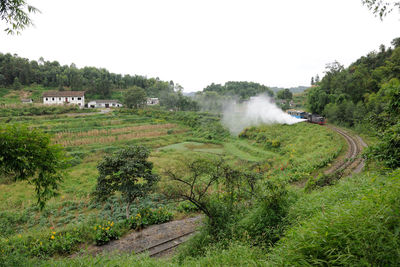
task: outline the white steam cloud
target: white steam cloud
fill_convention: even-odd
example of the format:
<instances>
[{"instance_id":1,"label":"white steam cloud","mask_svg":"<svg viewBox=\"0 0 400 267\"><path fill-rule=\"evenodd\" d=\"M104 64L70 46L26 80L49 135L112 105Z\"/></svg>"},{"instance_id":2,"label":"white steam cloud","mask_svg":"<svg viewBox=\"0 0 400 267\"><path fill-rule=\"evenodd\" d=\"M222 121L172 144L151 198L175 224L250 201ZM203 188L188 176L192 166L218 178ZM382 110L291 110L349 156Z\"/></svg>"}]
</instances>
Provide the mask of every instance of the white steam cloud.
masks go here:
<instances>
[{"instance_id":1,"label":"white steam cloud","mask_svg":"<svg viewBox=\"0 0 400 267\"><path fill-rule=\"evenodd\" d=\"M225 105L223 112L222 124L228 127L231 133L236 135L238 134L247 127L252 126L256 126L262 124L272 124L276 123L281 124L289 124L289 125L304 121L304 119L298 119L289 115L276 106L268 96L262 95L261 96L251 97L250 100L239 104L237 101L233 101Z\"/></svg>"}]
</instances>

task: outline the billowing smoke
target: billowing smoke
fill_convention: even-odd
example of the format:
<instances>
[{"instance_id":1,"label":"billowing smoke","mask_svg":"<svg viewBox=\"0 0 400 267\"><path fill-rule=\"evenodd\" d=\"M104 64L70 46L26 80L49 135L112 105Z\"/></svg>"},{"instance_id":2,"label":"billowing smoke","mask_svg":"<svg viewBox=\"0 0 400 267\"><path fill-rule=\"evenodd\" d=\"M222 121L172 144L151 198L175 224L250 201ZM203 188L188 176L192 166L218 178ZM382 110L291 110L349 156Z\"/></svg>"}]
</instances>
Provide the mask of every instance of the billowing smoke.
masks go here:
<instances>
[{"instance_id":1,"label":"billowing smoke","mask_svg":"<svg viewBox=\"0 0 400 267\"><path fill-rule=\"evenodd\" d=\"M304 119L298 119L289 115L276 106L268 96L262 95L261 96L251 97L250 100L240 103L237 101L233 101L225 105L222 122L227 127L228 127L231 133L236 135L238 134L247 127L252 126L256 126L262 124L272 124L276 123L281 124L293 124L304 121Z\"/></svg>"}]
</instances>

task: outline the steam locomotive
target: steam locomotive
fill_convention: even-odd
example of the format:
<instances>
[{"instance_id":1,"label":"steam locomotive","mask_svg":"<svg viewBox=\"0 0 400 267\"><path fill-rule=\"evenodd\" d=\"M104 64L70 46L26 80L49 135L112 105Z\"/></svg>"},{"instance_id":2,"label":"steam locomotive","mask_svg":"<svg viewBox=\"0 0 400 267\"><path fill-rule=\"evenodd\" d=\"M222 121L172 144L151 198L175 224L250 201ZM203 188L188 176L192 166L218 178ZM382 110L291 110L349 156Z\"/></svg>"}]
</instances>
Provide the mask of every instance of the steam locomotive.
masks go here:
<instances>
[{"instance_id":1,"label":"steam locomotive","mask_svg":"<svg viewBox=\"0 0 400 267\"><path fill-rule=\"evenodd\" d=\"M323 125L325 124L325 118L317 114L308 113L308 112L290 109L291 110L287 110L287 113L290 115L299 119L306 119L308 122Z\"/></svg>"}]
</instances>

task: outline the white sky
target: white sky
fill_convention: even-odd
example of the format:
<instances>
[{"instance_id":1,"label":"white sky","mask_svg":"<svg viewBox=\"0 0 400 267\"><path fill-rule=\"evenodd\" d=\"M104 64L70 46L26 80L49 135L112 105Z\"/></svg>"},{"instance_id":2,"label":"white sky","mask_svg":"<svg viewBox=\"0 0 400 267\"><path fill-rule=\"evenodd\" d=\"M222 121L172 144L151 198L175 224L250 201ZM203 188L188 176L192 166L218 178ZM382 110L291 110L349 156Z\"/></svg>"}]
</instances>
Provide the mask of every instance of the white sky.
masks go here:
<instances>
[{"instance_id":1,"label":"white sky","mask_svg":"<svg viewBox=\"0 0 400 267\"><path fill-rule=\"evenodd\" d=\"M396 11L382 22L361 4L361 0L239 0L113 0L27 0L28 3L38 8L43 13L32 15L35 25L16 37L0 32L0 52L16 54L31 60L37 60L42 56L47 60L57 60L61 65L74 63L79 67L90 66L103 67L114 73L146 75L181 84L187 92L201 90L211 83L223 83L227 81L255 81L269 86L290 87L301 85L309 85L311 77L318 73L322 77L326 63L336 60L347 66L361 56L373 50L377 50L380 44L390 45L391 40L400 36L400 14ZM4 30L5 26L0 20L0 29Z\"/></svg>"}]
</instances>

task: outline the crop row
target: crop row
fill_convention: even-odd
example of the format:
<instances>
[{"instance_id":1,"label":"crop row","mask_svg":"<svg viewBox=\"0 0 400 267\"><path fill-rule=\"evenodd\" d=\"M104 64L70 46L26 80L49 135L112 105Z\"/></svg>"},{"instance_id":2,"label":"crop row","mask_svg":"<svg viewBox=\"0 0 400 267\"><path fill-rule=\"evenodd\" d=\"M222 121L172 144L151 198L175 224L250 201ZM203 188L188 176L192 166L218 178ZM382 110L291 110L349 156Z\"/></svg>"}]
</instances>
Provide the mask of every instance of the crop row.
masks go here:
<instances>
[{"instance_id":1,"label":"crop row","mask_svg":"<svg viewBox=\"0 0 400 267\"><path fill-rule=\"evenodd\" d=\"M119 141L135 139L161 136L169 134L177 134L182 133L187 131L185 130L176 130L172 132L165 130L160 131L140 132L136 132L118 135L112 136L106 136L91 138L84 138L71 140L59 139L54 141L55 144L59 144L65 147L74 146L88 145L93 144L100 144L111 143Z\"/></svg>"},{"instance_id":2,"label":"crop row","mask_svg":"<svg viewBox=\"0 0 400 267\"><path fill-rule=\"evenodd\" d=\"M145 125L125 127L121 128L107 129L96 129L87 131L77 132L66 131L57 133L55 134L54 139L75 138L89 137L98 136L102 136L106 135L122 133L134 131L139 131L159 129L166 129L173 128L177 126L176 124L157 124L155 125Z\"/></svg>"}]
</instances>

